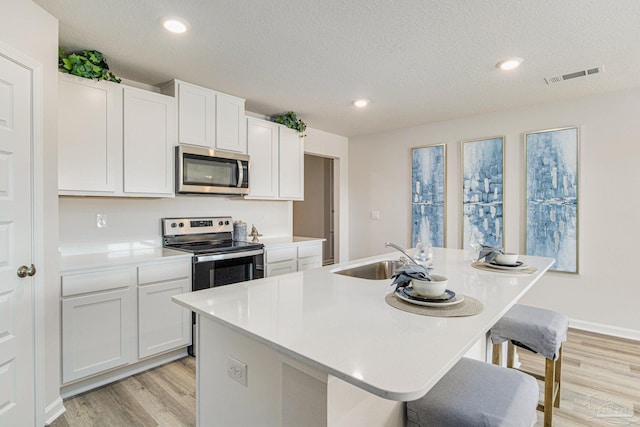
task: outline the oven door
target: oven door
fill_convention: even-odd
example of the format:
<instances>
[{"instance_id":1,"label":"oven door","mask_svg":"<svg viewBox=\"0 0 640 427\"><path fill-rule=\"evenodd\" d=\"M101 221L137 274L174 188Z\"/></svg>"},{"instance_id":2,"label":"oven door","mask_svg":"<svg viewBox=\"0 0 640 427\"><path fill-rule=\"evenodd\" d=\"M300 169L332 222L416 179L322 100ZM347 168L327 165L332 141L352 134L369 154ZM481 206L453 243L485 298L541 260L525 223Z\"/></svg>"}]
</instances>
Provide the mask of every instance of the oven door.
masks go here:
<instances>
[{"instance_id":1,"label":"oven door","mask_svg":"<svg viewBox=\"0 0 640 427\"><path fill-rule=\"evenodd\" d=\"M192 290L195 291L208 288L226 285L264 277L264 249L257 249L257 250L201 256L195 256L193 266L193 279Z\"/></svg>"}]
</instances>

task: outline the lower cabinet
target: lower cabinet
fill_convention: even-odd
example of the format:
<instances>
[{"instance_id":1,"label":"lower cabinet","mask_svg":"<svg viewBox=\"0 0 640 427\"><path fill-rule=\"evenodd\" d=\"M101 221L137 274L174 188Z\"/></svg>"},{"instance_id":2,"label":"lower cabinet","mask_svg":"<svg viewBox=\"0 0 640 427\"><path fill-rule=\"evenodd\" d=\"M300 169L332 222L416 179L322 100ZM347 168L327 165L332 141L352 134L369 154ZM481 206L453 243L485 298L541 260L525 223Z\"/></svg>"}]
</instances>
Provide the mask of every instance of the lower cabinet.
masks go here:
<instances>
[{"instance_id":1,"label":"lower cabinet","mask_svg":"<svg viewBox=\"0 0 640 427\"><path fill-rule=\"evenodd\" d=\"M132 359L132 327L135 323L133 298L129 288L123 288L94 294L67 298L62 299L62 367L63 383L68 383L95 374L130 363Z\"/></svg>"},{"instance_id":2,"label":"lower cabinet","mask_svg":"<svg viewBox=\"0 0 640 427\"><path fill-rule=\"evenodd\" d=\"M275 248L266 247L265 252L265 271L266 277L270 277L282 274L322 267L322 241L313 241L309 243L298 244L294 243L285 246L279 245Z\"/></svg>"},{"instance_id":3,"label":"lower cabinet","mask_svg":"<svg viewBox=\"0 0 640 427\"><path fill-rule=\"evenodd\" d=\"M143 359L189 345L191 337L190 311L172 302L172 296L191 291L191 261L189 257L177 260L148 262L140 265L121 265L61 275L62 343L62 384L66 385L116 368L134 364Z\"/></svg>"}]
</instances>

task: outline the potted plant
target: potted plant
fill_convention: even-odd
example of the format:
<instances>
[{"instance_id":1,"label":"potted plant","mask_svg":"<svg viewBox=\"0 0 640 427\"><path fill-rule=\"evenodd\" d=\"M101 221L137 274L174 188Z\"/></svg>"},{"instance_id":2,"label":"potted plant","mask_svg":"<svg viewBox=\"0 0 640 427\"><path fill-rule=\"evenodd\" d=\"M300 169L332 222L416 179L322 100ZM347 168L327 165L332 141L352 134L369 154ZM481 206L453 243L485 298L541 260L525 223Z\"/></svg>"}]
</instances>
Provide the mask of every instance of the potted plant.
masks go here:
<instances>
[{"instance_id":1,"label":"potted plant","mask_svg":"<svg viewBox=\"0 0 640 427\"><path fill-rule=\"evenodd\" d=\"M300 138L306 137L305 131L307 126L305 122L300 119L298 119L296 113L291 111L285 113L273 116L271 118L274 122L285 125L287 127L296 130L299 134Z\"/></svg>"},{"instance_id":2,"label":"potted plant","mask_svg":"<svg viewBox=\"0 0 640 427\"><path fill-rule=\"evenodd\" d=\"M104 80L120 83L121 79L117 78L109 69L104 56L101 52L94 50L84 50L80 52L74 52L66 55L63 48L59 48L59 60L58 67L60 71L89 79Z\"/></svg>"}]
</instances>

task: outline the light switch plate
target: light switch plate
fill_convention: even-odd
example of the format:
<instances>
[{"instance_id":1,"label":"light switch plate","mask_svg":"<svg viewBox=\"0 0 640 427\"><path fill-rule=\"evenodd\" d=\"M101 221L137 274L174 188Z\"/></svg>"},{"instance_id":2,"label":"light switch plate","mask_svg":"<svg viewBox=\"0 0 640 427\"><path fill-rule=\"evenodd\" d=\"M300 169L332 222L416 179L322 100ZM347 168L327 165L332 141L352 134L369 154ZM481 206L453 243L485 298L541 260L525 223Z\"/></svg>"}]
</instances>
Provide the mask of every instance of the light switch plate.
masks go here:
<instances>
[{"instance_id":1,"label":"light switch plate","mask_svg":"<svg viewBox=\"0 0 640 427\"><path fill-rule=\"evenodd\" d=\"M228 376L246 387L247 385L247 365L244 363L228 355L227 362L227 370Z\"/></svg>"}]
</instances>

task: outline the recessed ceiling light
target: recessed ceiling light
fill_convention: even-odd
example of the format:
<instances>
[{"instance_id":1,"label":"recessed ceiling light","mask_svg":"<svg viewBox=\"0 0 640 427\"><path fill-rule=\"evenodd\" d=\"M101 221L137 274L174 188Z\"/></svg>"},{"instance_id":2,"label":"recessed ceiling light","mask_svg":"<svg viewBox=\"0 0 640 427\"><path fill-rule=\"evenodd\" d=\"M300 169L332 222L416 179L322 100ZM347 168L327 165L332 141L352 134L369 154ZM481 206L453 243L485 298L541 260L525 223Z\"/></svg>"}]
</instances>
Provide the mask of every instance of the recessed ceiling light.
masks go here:
<instances>
[{"instance_id":1,"label":"recessed ceiling light","mask_svg":"<svg viewBox=\"0 0 640 427\"><path fill-rule=\"evenodd\" d=\"M359 108L361 108L365 107L369 104L369 100L365 99L359 99L354 101L353 100L353 105Z\"/></svg>"},{"instance_id":2,"label":"recessed ceiling light","mask_svg":"<svg viewBox=\"0 0 640 427\"><path fill-rule=\"evenodd\" d=\"M182 19L178 18L171 17L173 18L167 18L162 21L163 25L166 30L171 32L180 34L186 32L189 28L189 23Z\"/></svg>"},{"instance_id":3,"label":"recessed ceiling light","mask_svg":"<svg viewBox=\"0 0 640 427\"><path fill-rule=\"evenodd\" d=\"M501 61L496 64L496 68L498 68L505 71L512 70L520 66L523 61L523 59L518 57L516 57L507 59Z\"/></svg>"}]
</instances>

